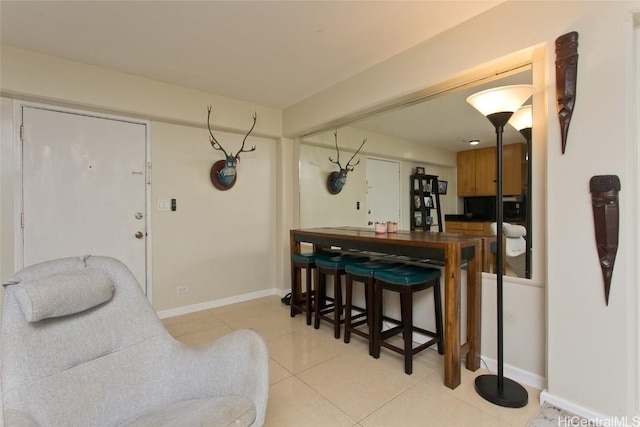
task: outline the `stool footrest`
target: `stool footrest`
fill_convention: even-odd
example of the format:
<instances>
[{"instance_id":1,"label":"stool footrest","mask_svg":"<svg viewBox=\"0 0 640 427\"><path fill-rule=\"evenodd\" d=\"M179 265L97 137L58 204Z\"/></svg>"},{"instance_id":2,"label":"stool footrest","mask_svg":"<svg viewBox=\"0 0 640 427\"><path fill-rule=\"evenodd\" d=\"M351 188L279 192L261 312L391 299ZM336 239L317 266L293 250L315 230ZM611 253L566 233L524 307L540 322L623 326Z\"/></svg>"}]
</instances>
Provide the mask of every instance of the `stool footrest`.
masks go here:
<instances>
[{"instance_id":1,"label":"stool footrest","mask_svg":"<svg viewBox=\"0 0 640 427\"><path fill-rule=\"evenodd\" d=\"M412 356L432 346L433 345L439 343L440 339L436 337L416 347L411 350ZM387 342L381 341L380 344L381 346L400 354L404 355L405 353L404 348L398 347L394 345Z\"/></svg>"}]
</instances>

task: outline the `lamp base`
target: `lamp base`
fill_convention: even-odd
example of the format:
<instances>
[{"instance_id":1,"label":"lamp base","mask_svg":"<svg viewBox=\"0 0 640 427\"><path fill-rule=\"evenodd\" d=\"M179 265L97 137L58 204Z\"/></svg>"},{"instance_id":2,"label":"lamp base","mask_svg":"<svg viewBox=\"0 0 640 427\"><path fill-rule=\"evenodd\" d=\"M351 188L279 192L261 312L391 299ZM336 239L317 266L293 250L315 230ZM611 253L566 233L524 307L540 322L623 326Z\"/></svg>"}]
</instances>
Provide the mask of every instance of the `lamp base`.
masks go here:
<instances>
[{"instance_id":1,"label":"lamp base","mask_svg":"<svg viewBox=\"0 0 640 427\"><path fill-rule=\"evenodd\" d=\"M520 408L526 406L528 402L528 394L525 388L518 383L508 378L503 378L503 388L499 389L497 375L481 375L475 378L475 388L477 393L486 400L499 406L513 408Z\"/></svg>"}]
</instances>

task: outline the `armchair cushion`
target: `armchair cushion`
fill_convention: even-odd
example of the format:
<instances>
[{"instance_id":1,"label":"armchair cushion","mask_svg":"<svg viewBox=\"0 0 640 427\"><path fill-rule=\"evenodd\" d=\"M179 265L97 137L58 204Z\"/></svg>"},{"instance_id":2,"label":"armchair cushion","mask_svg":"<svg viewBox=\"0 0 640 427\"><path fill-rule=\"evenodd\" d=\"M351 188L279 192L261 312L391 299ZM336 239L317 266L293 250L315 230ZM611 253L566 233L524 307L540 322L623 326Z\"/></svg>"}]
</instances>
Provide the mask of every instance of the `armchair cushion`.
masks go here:
<instances>
[{"instance_id":1,"label":"armchair cushion","mask_svg":"<svg viewBox=\"0 0 640 427\"><path fill-rule=\"evenodd\" d=\"M524 226L520 225L507 223L503 223L503 229L504 233L507 238L516 238L526 236L526 229Z\"/></svg>"},{"instance_id":2,"label":"armchair cushion","mask_svg":"<svg viewBox=\"0 0 640 427\"><path fill-rule=\"evenodd\" d=\"M188 426L250 426L256 419L256 409L251 400L242 396L224 396L210 399L199 399L180 402L155 409L132 420L123 424L122 427L146 427L150 426L159 427Z\"/></svg>"},{"instance_id":3,"label":"armchair cushion","mask_svg":"<svg viewBox=\"0 0 640 427\"><path fill-rule=\"evenodd\" d=\"M101 304L111 299L114 291L113 283L105 271L95 268L84 268L77 270L60 273L41 279L37 279L20 282L11 282L5 286L15 287L14 291L18 303L25 318L29 322L37 322L44 319L65 316L82 312Z\"/></svg>"}]
</instances>

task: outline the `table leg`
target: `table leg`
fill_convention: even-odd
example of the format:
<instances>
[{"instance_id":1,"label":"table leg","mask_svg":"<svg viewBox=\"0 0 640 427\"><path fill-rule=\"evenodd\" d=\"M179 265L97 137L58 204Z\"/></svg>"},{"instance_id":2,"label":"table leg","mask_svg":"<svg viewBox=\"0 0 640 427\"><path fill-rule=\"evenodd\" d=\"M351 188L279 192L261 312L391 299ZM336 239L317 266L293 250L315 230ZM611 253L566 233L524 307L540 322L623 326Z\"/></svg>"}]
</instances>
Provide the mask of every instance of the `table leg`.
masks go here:
<instances>
[{"instance_id":1,"label":"table leg","mask_svg":"<svg viewBox=\"0 0 640 427\"><path fill-rule=\"evenodd\" d=\"M478 256L481 246L481 242L476 240L474 252L474 258L468 260L467 281L467 342L469 343L468 352L466 356L466 368L470 370L475 371L480 368L481 337L481 313L482 291L482 263Z\"/></svg>"},{"instance_id":2,"label":"table leg","mask_svg":"<svg viewBox=\"0 0 640 427\"><path fill-rule=\"evenodd\" d=\"M461 366L460 362L461 350L460 336L461 332L461 254L460 244L452 244L446 245L445 254L444 284L445 292L445 363L444 382L446 386L452 389L456 388L461 382Z\"/></svg>"}]
</instances>

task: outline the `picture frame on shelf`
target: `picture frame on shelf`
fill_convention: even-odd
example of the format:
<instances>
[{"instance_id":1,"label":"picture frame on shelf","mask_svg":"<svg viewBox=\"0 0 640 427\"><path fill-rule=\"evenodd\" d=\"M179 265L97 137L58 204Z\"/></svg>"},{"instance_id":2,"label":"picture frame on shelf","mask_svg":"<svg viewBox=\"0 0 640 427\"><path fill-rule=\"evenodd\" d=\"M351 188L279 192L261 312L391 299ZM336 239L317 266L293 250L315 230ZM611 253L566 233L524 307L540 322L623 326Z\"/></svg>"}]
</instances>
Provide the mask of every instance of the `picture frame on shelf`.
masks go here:
<instances>
[{"instance_id":1,"label":"picture frame on shelf","mask_svg":"<svg viewBox=\"0 0 640 427\"><path fill-rule=\"evenodd\" d=\"M438 194L442 195L446 195L447 191L448 183L448 181L438 181Z\"/></svg>"},{"instance_id":2,"label":"picture frame on shelf","mask_svg":"<svg viewBox=\"0 0 640 427\"><path fill-rule=\"evenodd\" d=\"M419 213L415 213L414 217L415 219L415 226L417 227L421 227L422 225L422 215Z\"/></svg>"},{"instance_id":3,"label":"picture frame on shelf","mask_svg":"<svg viewBox=\"0 0 640 427\"><path fill-rule=\"evenodd\" d=\"M432 187L431 182L427 182L425 185L424 191L429 193L432 192Z\"/></svg>"},{"instance_id":4,"label":"picture frame on shelf","mask_svg":"<svg viewBox=\"0 0 640 427\"><path fill-rule=\"evenodd\" d=\"M423 167L416 167L415 170L415 174L418 175L424 175L425 173L425 168Z\"/></svg>"},{"instance_id":5,"label":"picture frame on shelf","mask_svg":"<svg viewBox=\"0 0 640 427\"><path fill-rule=\"evenodd\" d=\"M433 198L432 200L431 196L425 196L424 199L424 206L427 208L432 208L434 207L433 202Z\"/></svg>"},{"instance_id":6,"label":"picture frame on shelf","mask_svg":"<svg viewBox=\"0 0 640 427\"><path fill-rule=\"evenodd\" d=\"M425 220L425 224L428 225L432 225L433 221L433 218L430 216L426 216Z\"/></svg>"},{"instance_id":7,"label":"picture frame on shelf","mask_svg":"<svg viewBox=\"0 0 640 427\"><path fill-rule=\"evenodd\" d=\"M416 195L415 197L414 195L414 205L416 209L419 209L421 206L421 201L420 196Z\"/></svg>"}]
</instances>

